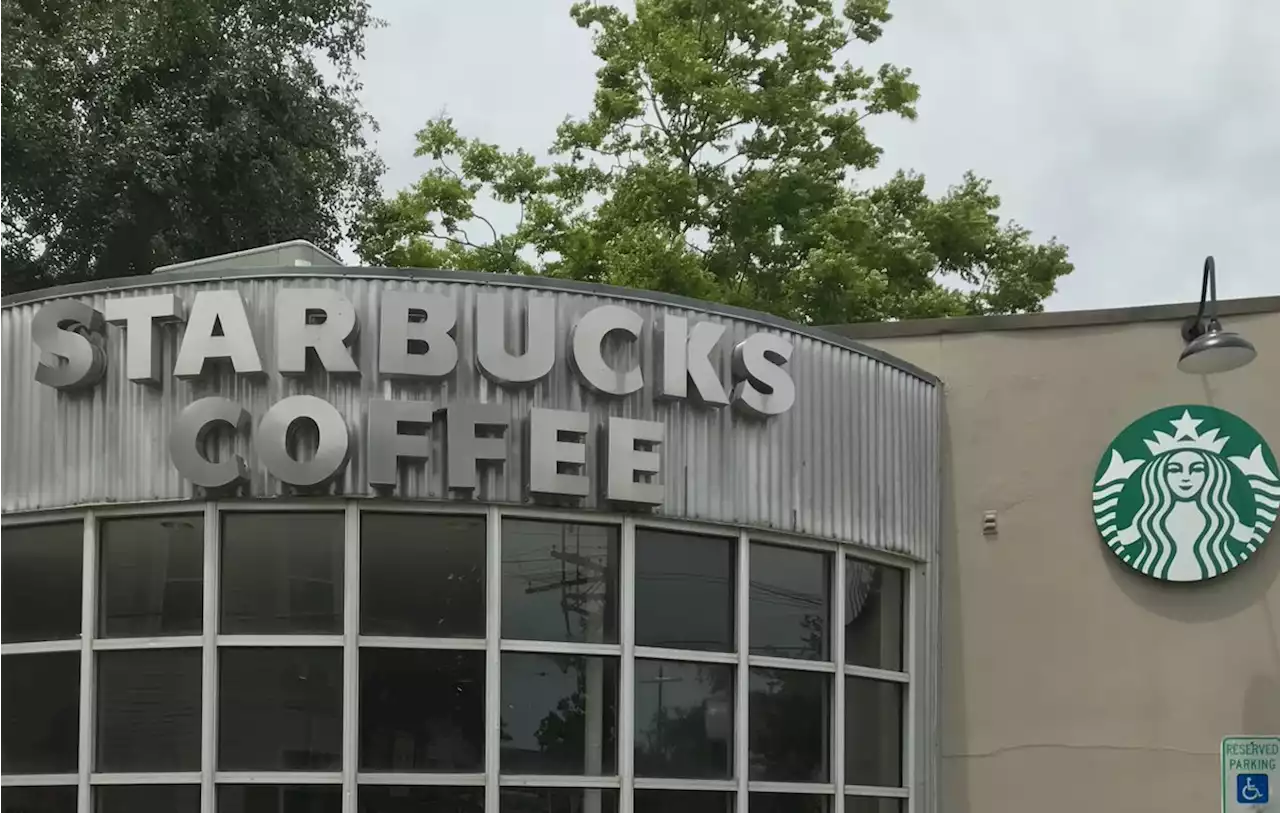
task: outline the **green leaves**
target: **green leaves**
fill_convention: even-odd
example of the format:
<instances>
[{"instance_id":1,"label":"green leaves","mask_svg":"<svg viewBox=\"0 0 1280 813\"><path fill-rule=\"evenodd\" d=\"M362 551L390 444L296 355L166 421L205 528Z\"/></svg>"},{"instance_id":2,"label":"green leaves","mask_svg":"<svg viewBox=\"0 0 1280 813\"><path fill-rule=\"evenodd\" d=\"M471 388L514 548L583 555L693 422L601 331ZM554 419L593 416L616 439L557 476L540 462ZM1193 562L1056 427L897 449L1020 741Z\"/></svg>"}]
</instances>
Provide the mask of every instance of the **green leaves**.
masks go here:
<instances>
[{"instance_id":1,"label":"green leaves","mask_svg":"<svg viewBox=\"0 0 1280 813\"><path fill-rule=\"evenodd\" d=\"M900 173L878 188L855 190L851 176L876 166L882 151L869 141L863 122L874 115L915 119L919 91L906 68L883 64L870 71L841 61L851 47L876 41L890 18L886 0L847 0L839 13L824 0L637 0L633 17L610 5L578 2L570 14L590 34L600 63L593 109L583 120L567 119L557 130L550 163L461 137L448 119L433 120L420 134L417 155L432 162L416 186L369 208L360 226L359 252L370 263L429 265L541 274L671 292L754 308L805 322L826 323L1036 310L1070 268L1062 245L1035 245L1024 228L1001 222L989 184L970 175L940 197L930 199L922 176ZM493 200L518 210L517 228L503 235L475 212L480 200Z\"/></svg>"},{"instance_id":2,"label":"green leaves","mask_svg":"<svg viewBox=\"0 0 1280 813\"><path fill-rule=\"evenodd\" d=\"M364 32L371 21L366 0L91 0L87 2L2 0L4 66L2 133L4 222L3 241L5 293L78 280L148 273L155 266L300 237L334 250L357 212L376 196L381 165L362 135L369 122L357 106L353 63L362 53ZM339 71L338 82L326 81L311 60L314 53L328 54Z\"/></svg>"}]
</instances>

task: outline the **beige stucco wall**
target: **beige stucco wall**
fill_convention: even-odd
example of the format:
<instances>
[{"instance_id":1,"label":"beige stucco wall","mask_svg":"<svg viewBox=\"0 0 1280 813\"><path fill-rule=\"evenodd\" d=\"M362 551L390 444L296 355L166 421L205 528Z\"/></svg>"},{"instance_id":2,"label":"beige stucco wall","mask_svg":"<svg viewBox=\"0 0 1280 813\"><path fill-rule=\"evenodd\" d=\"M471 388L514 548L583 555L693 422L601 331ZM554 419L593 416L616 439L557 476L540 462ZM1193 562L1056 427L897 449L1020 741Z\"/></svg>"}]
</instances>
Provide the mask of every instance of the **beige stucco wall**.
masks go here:
<instances>
[{"instance_id":1,"label":"beige stucco wall","mask_svg":"<svg viewBox=\"0 0 1280 813\"><path fill-rule=\"evenodd\" d=\"M1182 345L1176 321L867 340L938 375L945 381L949 482L944 515L942 654L942 810L946 813L1080 813L1084 811L1218 811L1218 744L1224 734L1280 734L1280 529L1253 560L1215 581L1187 585L1156 582L1124 567L1102 544L1091 520L1091 479L1103 449L1128 423L1159 406L1207 402L1248 420L1280 453L1280 312L1230 317L1226 326L1251 338L1261 353L1253 365L1213 377L1188 376L1174 367ZM998 513L998 535L983 536L981 519L987 510Z\"/></svg>"}]
</instances>

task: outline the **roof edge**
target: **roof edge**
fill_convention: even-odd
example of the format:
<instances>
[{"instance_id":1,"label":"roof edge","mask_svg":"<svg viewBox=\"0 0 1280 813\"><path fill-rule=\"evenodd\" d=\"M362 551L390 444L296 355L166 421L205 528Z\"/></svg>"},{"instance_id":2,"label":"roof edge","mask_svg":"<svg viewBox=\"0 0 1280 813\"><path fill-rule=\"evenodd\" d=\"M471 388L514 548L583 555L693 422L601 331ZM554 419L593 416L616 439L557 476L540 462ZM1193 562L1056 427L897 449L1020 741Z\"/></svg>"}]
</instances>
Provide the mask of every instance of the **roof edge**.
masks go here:
<instances>
[{"instance_id":1,"label":"roof edge","mask_svg":"<svg viewBox=\"0 0 1280 813\"><path fill-rule=\"evenodd\" d=\"M1161 321L1179 321L1193 317L1198 310L1198 303L1175 303L1155 305L1092 310L1062 311L966 317L957 317L827 326L826 330L855 340L908 337L1000 331L1083 327ZM1218 315L1224 317L1267 313L1280 313L1280 295L1223 300L1218 303Z\"/></svg>"}]
</instances>

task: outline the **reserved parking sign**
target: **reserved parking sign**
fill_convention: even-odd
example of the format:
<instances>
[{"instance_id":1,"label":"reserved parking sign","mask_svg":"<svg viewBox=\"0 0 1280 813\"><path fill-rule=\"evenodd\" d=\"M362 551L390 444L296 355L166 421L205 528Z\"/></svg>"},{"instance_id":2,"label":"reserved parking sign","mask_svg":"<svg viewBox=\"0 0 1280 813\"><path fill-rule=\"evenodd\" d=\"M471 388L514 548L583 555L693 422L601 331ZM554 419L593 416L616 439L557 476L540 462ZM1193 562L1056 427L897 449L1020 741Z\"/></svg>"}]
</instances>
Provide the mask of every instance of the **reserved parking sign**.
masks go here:
<instances>
[{"instance_id":1,"label":"reserved parking sign","mask_svg":"<svg viewBox=\"0 0 1280 813\"><path fill-rule=\"evenodd\" d=\"M1280 779L1280 736L1228 737L1223 739L1221 746L1222 812L1251 811L1255 813L1271 810L1280 811L1280 802L1272 795Z\"/></svg>"}]
</instances>

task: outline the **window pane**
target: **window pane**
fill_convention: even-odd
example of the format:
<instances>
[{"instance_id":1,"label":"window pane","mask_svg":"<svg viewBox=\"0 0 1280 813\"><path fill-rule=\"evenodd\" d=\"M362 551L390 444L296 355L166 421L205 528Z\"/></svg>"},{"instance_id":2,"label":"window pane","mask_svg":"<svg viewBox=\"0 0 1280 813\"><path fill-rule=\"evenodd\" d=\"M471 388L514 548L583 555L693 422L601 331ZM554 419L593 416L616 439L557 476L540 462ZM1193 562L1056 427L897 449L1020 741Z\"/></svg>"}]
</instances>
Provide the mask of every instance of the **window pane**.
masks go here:
<instances>
[{"instance_id":1,"label":"window pane","mask_svg":"<svg viewBox=\"0 0 1280 813\"><path fill-rule=\"evenodd\" d=\"M248 785L220 785L217 789L217 813L342 813L342 786L314 785L291 786Z\"/></svg>"},{"instance_id":2,"label":"window pane","mask_svg":"<svg viewBox=\"0 0 1280 813\"><path fill-rule=\"evenodd\" d=\"M636 533L636 597L635 639L636 645L701 650L734 651L734 577L736 562L734 540L637 528Z\"/></svg>"},{"instance_id":3,"label":"window pane","mask_svg":"<svg viewBox=\"0 0 1280 813\"><path fill-rule=\"evenodd\" d=\"M845 796L845 813L906 813L905 800L894 798L882 798L851 796Z\"/></svg>"},{"instance_id":4,"label":"window pane","mask_svg":"<svg viewBox=\"0 0 1280 813\"><path fill-rule=\"evenodd\" d=\"M300 513L244 513L223 516L221 584L221 632L225 634L336 634L342 632L344 515L333 513L312 514Z\"/></svg>"},{"instance_id":5,"label":"window pane","mask_svg":"<svg viewBox=\"0 0 1280 813\"><path fill-rule=\"evenodd\" d=\"M890 786L897 787L902 785L902 711L904 688L903 684L850 677L845 680L845 782L852 785Z\"/></svg>"},{"instance_id":6,"label":"window pane","mask_svg":"<svg viewBox=\"0 0 1280 813\"><path fill-rule=\"evenodd\" d=\"M0 748L0 769L4 774L59 773L75 773L77 769L80 652L58 652L43 654L7 655L3 657L0 681L3 685L3 724Z\"/></svg>"},{"instance_id":7,"label":"window pane","mask_svg":"<svg viewBox=\"0 0 1280 813\"><path fill-rule=\"evenodd\" d=\"M200 767L200 748L202 652L199 648L141 651L106 651L97 653L98 663L96 748L96 771L103 772L199 771Z\"/></svg>"},{"instance_id":8,"label":"window pane","mask_svg":"<svg viewBox=\"0 0 1280 813\"><path fill-rule=\"evenodd\" d=\"M616 773L616 745L618 664L615 658L552 655L503 652L501 659L501 771L505 774L607 775Z\"/></svg>"},{"instance_id":9,"label":"window pane","mask_svg":"<svg viewBox=\"0 0 1280 813\"><path fill-rule=\"evenodd\" d=\"M831 798L826 796L784 793L750 793L749 805L750 813L828 813L831 808Z\"/></svg>"},{"instance_id":10,"label":"window pane","mask_svg":"<svg viewBox=\"0 0 1280 813\"><path fill-rule=\"evenodd\" d=\"M759 655L820 660L829 659L826 629L829 612L829 557L821 552L754 543L750 550L750 653Z\"/></svg>"},{"instance_id":11,"label":"window pane","mask_svg":"<svg viewBox=\"0 0 1280 813\"><path fill-rule=\"evenodd\" d=\"M485 601L486 521L478 517L445 517L399 514L365 514L361 521L361 633L371 635L484 638L485 632Z\"/></svg>"},{"instance_id":12,"label":"window pane","mask_svg":"<svg viewBox=\"0 0 1280 813\"><path fill-rule=\"evenodd\" d=\"M848 559L845 572L845 649L846 663L897 671L903 669L903 630L905 586L904 571L897 568Z\"/></svg>"},{"instance_id":13,"label":"window pane","mask_svg":"<svg viewBox=\"0 0 1280 813\"><path fill-rule=\"evenodd\" d=\"M749 678L749 739L750 757L749 776L751 780L828 782L828 747L830 739L830 676L822 673L771 669L752 669Z\"/></svg>"},{"instance_id":14,"label":"window pane","mask_svg":"<svg viewBox=\"0 0 1280 813\"><path fill-rule=\"evenodd\" d=\"M634 794L633 808L635 813L733 813L735 807L733 794L724 792L704 791L636 790Z\"/></svg>"},{"instance_id":15,"label":"window pane","mask_svg":"<svg viewBox=\"0 0 1280 813\"><path fill-rule=\"evenodd\" d=\"M200 515L112 520L101 522L100 605L100 634L105 637L149 637L200 633L202 625L203 520Z\"/></svg>"},{"instance_id":16,"label":"window pane","mask_svg":"<svg viewBox=\"0 0 1280 813\"><path fill-rule=\"evenodd\" d=\"M5 787L0 798L0 809L5 813L76 813L78 802L76 785L55 787Z\"/></svg>"},{"instance_id":17,"label":"window pane","mask_svg":"<svg viewBox=\"0 0 1280 813\"><path fill-rule=\"evenodd\" d=\"M362 770L407 771L484 771L484 738L485 652L403 649L364 649L360 650L360 765Z\"/></svg>"},{"instance_id":18,"label":"window pane","mask_svg":"<svg viewBox=\"0 0 1280 813\"><path fill-rule=\"evenodd\" d=\"M0 619L0 639L6 643L79 638L81 628L81 582L84 526L80 521L45 525L6 528L0 543L0 591L3 595Z\"/></svg>"},{"instance_id":19,"label":"window pane","mask_svg":"<svg viewBox=\"0 0 1280 813\"><path fill-rule=\"evenodd\" d=\"M341 766L342 697L342 651L338 649L294 648L270 649L254 648L220 648L219 722L219 770L338 770Z\"/></svg>"},{"instance_id":20,"label":"window pane","mask_svg":"<svg viewBox=\"0 0 1280 813\"><path fill-rule=\"evenodd\" d=\"M655 660L637 660L635 668L635 771L640 776L687 778L732 778L734 666L719 664L702 664Z\"/></svg>"},{"instance_id":21,"label":"window pane","mask_svg":"<svg viewBox=\"0 0 1280 813\"><path fill-rule=\"evenodd\" d=\"M171 785L120 786L107 785L94 788L94 813L138 813L142 811L163 811L167 813L197 813L200 809L200 785Z\"/></svg>"},{"instance_id":22,"label":"window pane","mask_svg":"<svg viewBox=\"0 0 1280 813\"><path fill-rule=\"evenodd\" d=\"M508 639L547 640L600 643L617 643L619 530L616 526L571 524L504 519L502 526L502 637Z\"/></svg>"},{"instance_id":23,"label":"window pane","mask_svg":"<svg viewBox=\"0 0 1280 813\"><path fill-rule=\"evenodd\" d=\"M500 813L615 813L618 809L618 791L613 789L523 788L502 788L500 792Z\"/></svg>"},{"instance_id":24,"label":"window pane","mask_svg":"<svg viewBox=\"0 0 1280 813\"><path fill-rule=\"evenodd\" d=\"M484 813L484 789L479 787L454 788L430 787L362 786L358 793L358 813Z\"/></svg>"}]
</instances>

